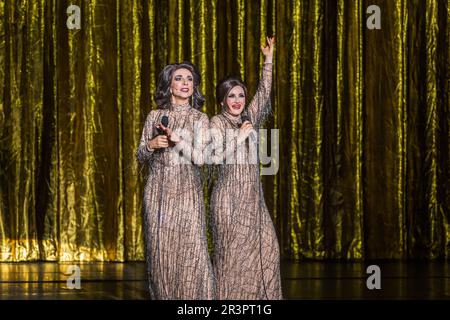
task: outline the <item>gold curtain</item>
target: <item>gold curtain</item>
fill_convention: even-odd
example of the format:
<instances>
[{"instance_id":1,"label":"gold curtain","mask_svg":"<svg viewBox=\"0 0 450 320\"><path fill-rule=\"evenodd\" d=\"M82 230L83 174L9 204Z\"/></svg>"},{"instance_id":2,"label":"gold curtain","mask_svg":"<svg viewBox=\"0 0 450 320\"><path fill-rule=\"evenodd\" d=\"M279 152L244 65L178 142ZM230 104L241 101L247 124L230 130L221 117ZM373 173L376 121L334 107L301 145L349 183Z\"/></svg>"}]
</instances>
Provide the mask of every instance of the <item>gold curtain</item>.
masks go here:
<instances>
[{"instance_id":1,"label":"gold curtain","mask_svg":"<svg viewBox=\"0 0 450 320\"><path fill-rule=\"evenodd\" d=\"M146 115L155 105L152 99L158 72L168 63L189 59L198 66L203 77L201 89L207 99L204 110L210 117L220 111L214 102L214 88L218 80L229 74L239 74L247 83L250 95L255 91L262 61L259 48L267 34L275 34L277 39L272 103L273 115L265 127L280 129L280 168L277 176L262 176L266 201L278 231L283 257L304 259L427 258L447 258L450 254L450 133L449 86L450 0L335 0L260 1L240 0L141 0L0 0L0 233L0 261L29 261L39 259L53 261L117 261L144 260L141 209L144 176L133 159ZM66 8L72 4L81 7L81 30L68 30ZM381 29L369 30L366 26L369 5L378 5L381 10Z\"/></svg>"}]
</instances>

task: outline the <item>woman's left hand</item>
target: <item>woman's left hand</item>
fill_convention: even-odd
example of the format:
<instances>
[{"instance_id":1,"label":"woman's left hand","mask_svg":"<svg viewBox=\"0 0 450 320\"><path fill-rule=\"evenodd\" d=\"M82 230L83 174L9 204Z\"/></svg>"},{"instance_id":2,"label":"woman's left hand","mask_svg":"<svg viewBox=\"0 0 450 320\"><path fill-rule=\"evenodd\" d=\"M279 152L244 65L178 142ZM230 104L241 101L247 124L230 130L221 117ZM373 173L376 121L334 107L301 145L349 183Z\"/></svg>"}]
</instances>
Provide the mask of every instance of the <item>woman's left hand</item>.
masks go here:
<instances>
[{"instance_id":1,"label":"woman's left hand","mask_svg":"<svg viewBox=\"0 0 450 320\"><path fill-rule=\"evenodd\" d=\"M171 143L176 144L180 142L181 140L181 139L178 134L176 134L173 130L168 127L166 127L161 124L160 123L157 127L164 131L166 133L167 137Z\"/></svg>"},{"instance_id":2,"label":"woman's left hand","mask_svg":"<svg viewBox=\"0 0 450 320\"><path fill-rule=\"evenodd\" d=\"M266 38L267 42L266 46L261 46L261 50L264 55L266 58L266 63L267 62L272 62L273 52L275 41L275 37L268 37ZM267 60L271 60L269 61L267 61Z\"/></svg>"}]
</instances>

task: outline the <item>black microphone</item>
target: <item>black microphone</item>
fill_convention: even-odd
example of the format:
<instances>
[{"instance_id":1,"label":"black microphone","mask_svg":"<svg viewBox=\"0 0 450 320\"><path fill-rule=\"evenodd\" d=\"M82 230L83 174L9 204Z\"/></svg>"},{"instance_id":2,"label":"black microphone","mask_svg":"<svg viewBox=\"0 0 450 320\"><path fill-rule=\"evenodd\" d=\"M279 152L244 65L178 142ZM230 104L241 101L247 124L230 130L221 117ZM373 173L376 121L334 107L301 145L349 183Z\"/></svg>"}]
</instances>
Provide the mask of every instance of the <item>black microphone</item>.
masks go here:
<instances>
[{"instance_id":1,"label":"black microphone","mask_svg":"<svg viewBox=\"0 0 450 320\"><path fill-rule=\"evenodd\" d=\"M242 121L241 125L242 127L242 124L246 121L250 122L251 124L250 117L249 119L248 115L243 114L241 117L241 123Z\"/></svg>"},{"instance_id":2,"label":"black microphone","mask_svg":"<svg viewBox=\"0 0 450 320\"><path fill-rule=\"evenodd\" d=\"M168 116L164 115L161 119L161 123L164 127L168 127L169 121L169 120ZM158 134L159 135L164 135L165 133L161 128L157 128Z\"/></svg>"},{"instance_id":3,"label":"black microphone","mask_svg":"<svg viewBox=\"0 0 450 320\"><path fill-rule=\"evenodd\" d=\"M168 116L164 115L161 120L161 124L165 127L167 127L169 123L169 119Z\"/></svg>"}]
</instances>

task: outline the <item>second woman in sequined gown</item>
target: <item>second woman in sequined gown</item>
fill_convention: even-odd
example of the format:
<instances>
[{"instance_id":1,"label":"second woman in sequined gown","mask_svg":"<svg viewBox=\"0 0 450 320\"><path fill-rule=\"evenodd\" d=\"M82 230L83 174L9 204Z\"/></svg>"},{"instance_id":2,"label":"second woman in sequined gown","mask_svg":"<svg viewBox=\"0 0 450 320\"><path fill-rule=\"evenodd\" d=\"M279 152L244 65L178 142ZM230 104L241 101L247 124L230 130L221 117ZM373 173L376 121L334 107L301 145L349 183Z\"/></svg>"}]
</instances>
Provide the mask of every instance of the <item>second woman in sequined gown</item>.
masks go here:
<instances>
[{"instance_id":1,"label":"second woman in sequined gown","mask_svg":"<svg viewBox=\"0 0 450 320\"><path fill-rule=\"evenodd\" d=\"M270 111L270 96L272 76L272 60L274 39L269 38L267 46L262 49L266 59L257 92L246 109L245 107L246 88L240 80L231 77L218 85L216 98L223 107L223 112L210 120L211 133L214 145L224 144L223 149L213 153L213 161L219 164L219 173L211 198L211 216L213 229L215 250L213 263L218 299L282 299L281 285L279 247L274 227L264 199L263 191L259 175L259 163L252 163L248 153L237 154L238 147L248 144L249 129L258 127ZM226 141L227 129L237 132L227 145ZM247 114L250 121L242 124L242 113ZM225 159L230 157L236 160L236 164L227 164ZM244 147L247 152L249 147Z\"/></svg>"}]
</instances>

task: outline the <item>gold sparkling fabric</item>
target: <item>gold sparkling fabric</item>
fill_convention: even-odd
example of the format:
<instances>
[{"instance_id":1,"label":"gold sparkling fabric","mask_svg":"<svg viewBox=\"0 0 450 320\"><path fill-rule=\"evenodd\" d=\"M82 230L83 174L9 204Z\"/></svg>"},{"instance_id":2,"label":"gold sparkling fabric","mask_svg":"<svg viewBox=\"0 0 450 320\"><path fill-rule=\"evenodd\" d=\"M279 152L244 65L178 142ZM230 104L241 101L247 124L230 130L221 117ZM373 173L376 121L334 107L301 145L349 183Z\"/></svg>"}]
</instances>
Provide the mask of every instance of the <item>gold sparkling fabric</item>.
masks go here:
<instances>
[{"instance_id":1,"label":"gold sparkling fabric","mask_svg":"<svg viewBox=\"0 0 450 320\"><path fill-rule=\"evenodd\" d=\"M256 89L262 57L258 50L266 35L276 34L272 103L273 115L265 127L280 129L280 168L277 176L262 176L266 202L277 231L282 256L287 258L344 259L381 258L429 258L448 257L450 253L450 137L449 84L450 0L444 0L335 0L260 0L159 0L73 0L0 0L0 197L0 261L29 261L39 259L53 261L111 261L144 260L144 251L141 213L144 173L139 171L134 155L146 116L155 106L152 98L158 73L165 64L188 59L198 66L203 77L201 89L207 100L202 110L211 117L221 111L214 101L214 87L219 80L229 74L238 74L246 81L251 97ZM81 30L68 30L66 10L70 3L81 7ZM369 30L366 26L369 5L378 5L381 10L381 30Z\"/></svg>"}]
</instances>

